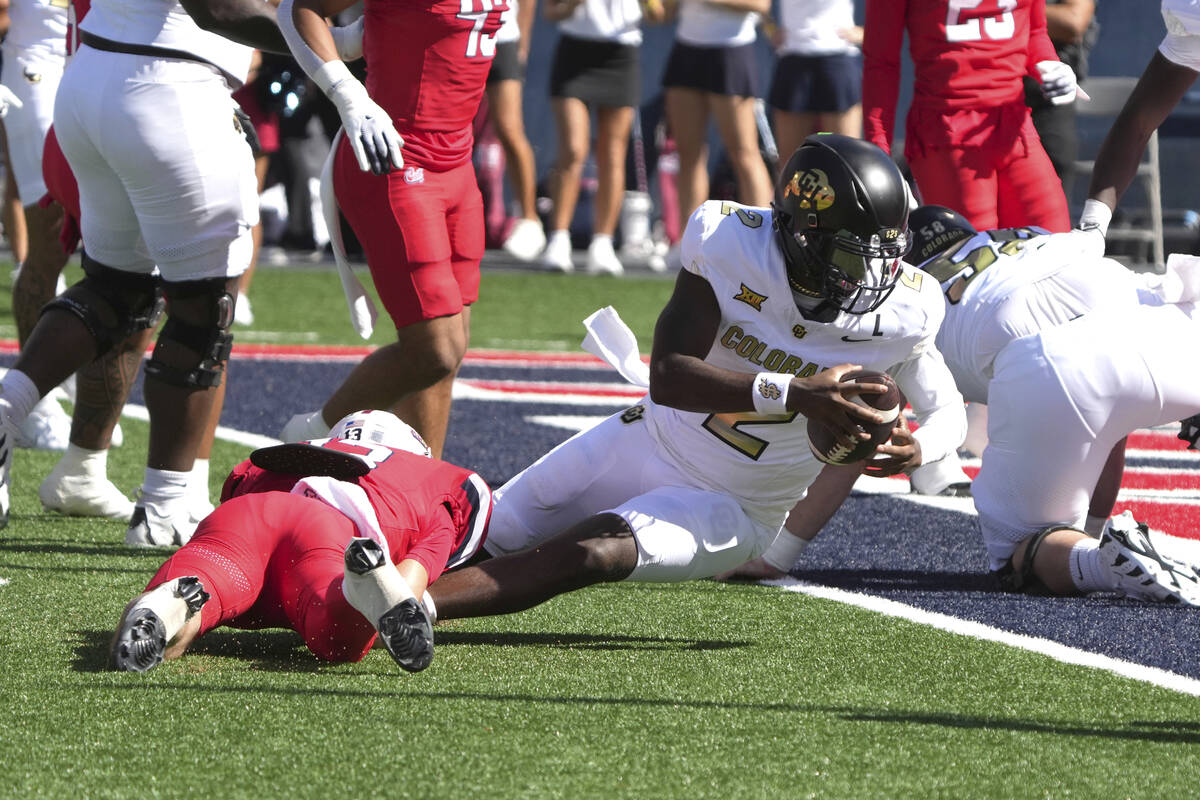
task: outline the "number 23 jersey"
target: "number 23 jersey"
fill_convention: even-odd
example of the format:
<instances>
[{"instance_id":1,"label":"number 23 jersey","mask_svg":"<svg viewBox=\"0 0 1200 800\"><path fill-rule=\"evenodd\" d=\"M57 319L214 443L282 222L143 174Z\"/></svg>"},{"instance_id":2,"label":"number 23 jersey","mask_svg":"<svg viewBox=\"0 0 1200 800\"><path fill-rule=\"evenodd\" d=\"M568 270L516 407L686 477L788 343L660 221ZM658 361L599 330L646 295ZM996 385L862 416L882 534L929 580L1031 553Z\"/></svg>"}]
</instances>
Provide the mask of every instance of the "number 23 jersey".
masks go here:
<instances>
[{"instance_id":1,"label":"number 23 jersey","mask_svg":"<svg viewBox=\"0 0 1200 800\"><path fill-rule=\"evenodd\" d=\"M746 373L777 372L807 377L839 364L848 363L892 373L918 412L962 402L932 342L945 310L937 282L904 264L896 289L876 311L865 315L840 314L829 324L803 318L793 299L769 208L753 208L709 200L692 215L680 244L683 268L709 282L722 312L718 332L705 361L720 368ZM787 513L822 467L809 450L805 418L797 413L762 415L752 412L707 415L649 403L647 410L660 445L703 485L742 498L749 514L767 521L762 512Z\"/></svg>"}]
</instances>

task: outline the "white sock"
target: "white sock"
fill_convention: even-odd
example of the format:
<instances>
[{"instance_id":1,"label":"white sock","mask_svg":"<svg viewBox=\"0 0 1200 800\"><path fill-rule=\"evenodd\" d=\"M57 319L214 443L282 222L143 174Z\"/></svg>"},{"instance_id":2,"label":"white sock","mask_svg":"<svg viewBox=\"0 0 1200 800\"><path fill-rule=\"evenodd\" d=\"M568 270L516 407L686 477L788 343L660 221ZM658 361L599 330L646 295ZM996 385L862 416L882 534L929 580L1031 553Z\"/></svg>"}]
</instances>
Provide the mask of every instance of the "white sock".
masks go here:
<instances>
[{"instance_id":1,"label":"white sock","mask_svg":"<svg viewBox=\"0 0 1200 800\"><path fill-rule=\"evenodd\" d=\"M90 450L69 442L67 450L60 459L59 466L71 476L89 479L106 479L107 449L101 450Z\"/></svg>"},{"instance_id":2,"label":"white sock","mask_svg":"<svg viewBox=\"0 0 1200 800\"><path fill-rule=\"evenodd\" d=\"M408 584L390 562L361 575L346 569L342 586L343 593L348 602L365 617L373 626L377 626L380 618L385 613L399 603L415 596Z\"/></svg>"},{"instance_id":3,"label":"white sock","mask_svg":"<svg viewBox=\"0 0 1200 800\"><path fill-rule=\"evenodd\" d=\"M599 246L603 247L606 246L610 248L612 247L612 236L608 234L602 234L598 233L593 235L591 242L592 247Z\"/></svg>"},{"instance_id":4,"label":"white sock","mask_svg":"<svg viewBox=\"0 0 1200 800\"><path fill-rule=\"evenodd\" d=\"M209 487L210 465L209 459L195 458L192 471L188 475L189 492L205 503L209 503Z\"/></svg>"},{"instance_id":5,"label":"white sock","mask_svg":"<svg viewBox=\"0 0 1200 800\"><path fill-rule=\"evenodd\" d=\"M8 419L15 425L19 426L25 419L41 398L40 392L30 378L24 373L15 369L11 369L5 374L0 386L0 409L6 412Z\"/></svg>"},{"instance_id":6,"label":"white sock","mask_svg":"<svg viewBox=\"0 0 1200 800\"><path fill-rule=\"evenodd\" d=\"M1096 539L1086 538L1078 541L1072 548L1069 555L1069 565L1072 581L1078 590L1084 594L1099 591L1112 591L1116 586L1115 578L1100 558L1099 543Z\"/></svg>"},{"instance_id":7,"label":"white sock","mask_svg":"<svg viewBox=\"0 0 1200 800\"><path fill-rule=\"evenodd\" d=\"M436 605L430 593L426 590L422 595L421 602L432 623L436 623L437 617L437 612Z\"/></svg>"},{"instance_id":8,"label":"white sock","mask_svg":"<svg viewBox=\"0 0 1200 800\"><path fill-rule=\"evenodd\" d=\"M1088 514L1084 526L1084 532L1093 537L1098 538L1102 532L1105 525L1108 519L1107 517L1099 517Z\"/></svg>"},{"instance_id":9,"label":"white sock","mask_svg":"<svg viewBox=\"0 0 1200 800\"><path fill-rule=\"evenodd\" d=\"M568 245L570 244L570 237L569 230L565 229L561 229L552 231L548 237L548 246L556 245L561 240L565 240Z\"/></svg>"},{"instance_id":10,"label":"white sock","mask_svg":"<svg viewBox=\"0 0 1200 800\"><path fill-rule=\"evenodd\" d=\"M136 601L132 609L146 608L156 614L163 623L166 630L166 636L168 643L176 636L188 618L188 605L176 592L180 578L176 578L157 587Z\"/></svg>"},{"instance_id":11,"label":"white sock","mask_svg":"<svg viewBox=\"0 0 1200 800\"><path fill-rule=\"evenodd\" d=\"M176 505L187 496L190 472L162 470L147 467L144 474L140 504L149 507L159 516L170 517L171 506Z\"/></svg>"}]
</instances>

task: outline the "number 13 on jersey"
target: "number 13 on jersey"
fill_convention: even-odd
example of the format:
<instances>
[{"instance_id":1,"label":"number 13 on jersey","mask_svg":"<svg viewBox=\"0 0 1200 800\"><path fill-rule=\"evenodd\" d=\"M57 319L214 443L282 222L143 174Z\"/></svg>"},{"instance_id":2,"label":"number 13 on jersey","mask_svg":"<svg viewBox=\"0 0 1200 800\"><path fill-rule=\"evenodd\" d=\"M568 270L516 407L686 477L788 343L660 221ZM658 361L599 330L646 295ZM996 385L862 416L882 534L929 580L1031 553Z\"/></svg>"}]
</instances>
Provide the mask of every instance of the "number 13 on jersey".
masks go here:
<instances>
[{"instance_id":1,"label":"number 13 on jersey","mask_svg":"<svg viewBox=\"0 0 1200 800\"><path fill-rule=\"evenodd\" d=\"M508 10L507 0L460 0L460 12L456 15L461 19L472 21L473 25L468 35L465 54L467 58L494 58L496 49L495 34L499 27L498 23L492 26L490 32L484 32L490 14L499 15Z\"/></svg>"}]
</instances>

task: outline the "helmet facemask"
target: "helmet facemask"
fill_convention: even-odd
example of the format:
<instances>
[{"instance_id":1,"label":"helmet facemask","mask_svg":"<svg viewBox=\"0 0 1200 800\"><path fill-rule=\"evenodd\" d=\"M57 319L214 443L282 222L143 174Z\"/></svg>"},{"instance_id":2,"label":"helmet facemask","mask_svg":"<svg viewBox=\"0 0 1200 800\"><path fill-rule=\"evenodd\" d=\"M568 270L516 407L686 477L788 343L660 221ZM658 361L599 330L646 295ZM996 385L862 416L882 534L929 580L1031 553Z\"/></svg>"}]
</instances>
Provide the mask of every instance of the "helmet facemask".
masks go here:
<instances>
[{"instance_id":1,"label":"helmet facemask","mask_svg":"<svg viewBox=\"0 0 1200 800\"><path fill-rule=\"evenodd\" d=\"M894 228L883 229L866 240L844 230L833 232L816 229L788 232L786 228L779 233L791 258L787 259L789 282L795 294L802 298L822 299L818 306L856 315L866 314L878 308L891 293L899 279L901 260L910 247L907 231Z\"/></svg>"}]
</instances>

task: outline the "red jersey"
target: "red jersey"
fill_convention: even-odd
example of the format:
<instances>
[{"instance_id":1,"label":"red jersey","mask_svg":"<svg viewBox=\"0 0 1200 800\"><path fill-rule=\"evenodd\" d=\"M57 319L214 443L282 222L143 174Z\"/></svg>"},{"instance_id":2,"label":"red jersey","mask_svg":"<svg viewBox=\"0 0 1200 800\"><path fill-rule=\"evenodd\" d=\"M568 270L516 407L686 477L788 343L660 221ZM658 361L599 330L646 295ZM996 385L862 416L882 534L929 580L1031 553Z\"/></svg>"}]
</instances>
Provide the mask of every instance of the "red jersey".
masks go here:
<instances>
[{"instance_id":1,"label":"red jersey","mask_svg":"<svg viewBox=\"0 0 1200 800\"><path fill-rule=\"evenodd\" d=\"M914 69L914 106L948 110L993 108L1023 101L1022 77L1028 74L1037 79L1036 62L1058 59L1046 30L1045 0L867 0L863 43L864 65L863 86L864 138L890 152L899 88L902 37L907 30Z\"/></svg>"},{"instance_id":2,"label":"red jersey","mask_svg":"<svg viewBox=\"0 0 1200 800\"><path fill-rule=\"evenodd\" d=\"M473 145L472 125L496 48L494 37L501 25L501 15L508 10L507 0L365 0L364 51L368 66L366 86L372 99L389 112L404 141L403 153L406 166L420 167L442 172L469 161Z\"/></svg>"},{"instance_id":3,"label":"red jersey","mask_svg":"<svg viewBox=\"0 0 1200 800\"><path fill-rule=\"evenodd\" d=\"M354 481L366 494L377 516L395 564L406 558L417 560L428 571L430 584L445 570L470 558L483 543L491 511L491 492L485 482L474 472L451 464L379 445L363 445L344 440L330 440L321 446L356 455L372 467L366 475ZM245 460L232 470L222 489L221 502L246 494L276 491L289 492L303 476L266 471Z\"/></svg>"}]
</instances>

